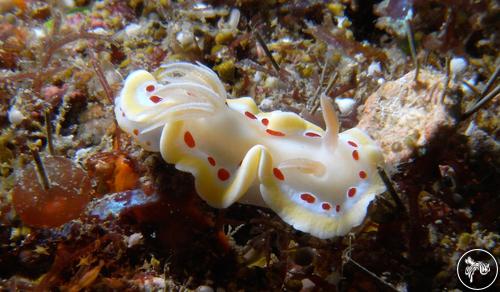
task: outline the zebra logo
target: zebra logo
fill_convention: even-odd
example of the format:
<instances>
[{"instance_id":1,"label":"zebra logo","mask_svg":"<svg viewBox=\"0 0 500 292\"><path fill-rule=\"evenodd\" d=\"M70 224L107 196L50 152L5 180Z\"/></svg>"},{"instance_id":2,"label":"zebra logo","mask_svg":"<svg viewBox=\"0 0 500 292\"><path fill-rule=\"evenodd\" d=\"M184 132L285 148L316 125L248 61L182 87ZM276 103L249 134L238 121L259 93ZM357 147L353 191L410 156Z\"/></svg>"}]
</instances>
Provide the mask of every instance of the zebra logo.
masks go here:
<instances>
[{"instance_id":1,"label":"zebra logo","mask_svg":"<svg viewBox=\"0 0 500 292\"><path fill-rule=\"evenodd\" d=\"M469 278L471 284L473 281L473 276L476 271L479 270L481 275L485 275L489 273L490 269L489 264L484 263L480 261L476 262L470 257L466 257L465 263L469 266L466 267L465 273Z\"/></svg>"},{"instance_id":2,"label":"zebra logo","mask_svg":"<svg viewBox=\"0 0 500 292\"><path fill-rule=\"evenodd\" d=\"M496 280L498 275L498 264L495 257L492 254L485 250L479 249L472 249L463 254L460 258L457 265L457 274L460 281L467 288L474 290L482 290L487 288L493 284Z\"/></svg>"}]
</instances>

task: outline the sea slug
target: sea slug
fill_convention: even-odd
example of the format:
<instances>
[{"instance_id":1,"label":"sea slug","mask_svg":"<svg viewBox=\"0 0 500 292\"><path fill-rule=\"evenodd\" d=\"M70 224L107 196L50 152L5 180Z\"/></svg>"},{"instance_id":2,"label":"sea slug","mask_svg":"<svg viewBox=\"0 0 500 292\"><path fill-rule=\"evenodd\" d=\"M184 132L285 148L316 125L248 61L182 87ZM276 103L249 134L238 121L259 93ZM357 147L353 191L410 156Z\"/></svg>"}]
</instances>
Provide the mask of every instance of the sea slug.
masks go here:
<instances>
[{"instance_id":1,"label":"sea slug","mask_svg":"<svg viewBox=\"0 0 500 292\"><path fill-rule=\"evenodd\" d=\"M295 228L321 238L329 238L345 234L364 220L369 202L386 189L375 169L383 160L380 149L372 139L360 129L355 128L339 133L339 123L333 107L324 95L320 100L326 126L324 130L293 113L280 111L260 112L252 98L228 99L223 85L215 73L203 65L178 62L161 66L154 75L144 70L137 70L129 75L115 103L115 113L119 126L133 137L145 150L160 152L165 161L176 165L179 170L191 173L195 177L196 191L210 206L224 208L236 202L267 206Z\"/></svg>"}]
</instances>

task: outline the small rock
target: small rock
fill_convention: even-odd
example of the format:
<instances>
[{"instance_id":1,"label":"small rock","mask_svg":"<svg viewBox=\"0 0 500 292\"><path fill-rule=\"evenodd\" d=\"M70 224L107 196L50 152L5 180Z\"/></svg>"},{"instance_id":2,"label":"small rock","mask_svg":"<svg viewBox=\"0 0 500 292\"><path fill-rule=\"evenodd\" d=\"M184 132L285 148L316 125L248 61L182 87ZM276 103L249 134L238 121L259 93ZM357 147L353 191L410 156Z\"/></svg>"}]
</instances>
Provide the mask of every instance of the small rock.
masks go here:
<instances>
[{"instance_id":1,"label":"small rock","mask_svg":"<svg viewBox=\"0 0 500 292\"><path fill-rule=\"evenodd\" d=\"M274 104L272 99L268 97L262 100L259 106L262 110L271 110Z\"/></svg>"},{"instance_id":2,"label":"small rock","mask_svg":"<svg viewBox=\"0 0 500 292\"><path fill-rule=\"evenodd\" d=\"M355 103L356 103L354 99L350 98L336 98L335 101L339 109L342 114L347 114L351 112Z\"/></svg>"},{"instance_id":3,"label":"small rock","mask_svg":"<svg viewBox=\"0 0 500 292\"><path fill-rule=\"evenodd\" d=\"M42 38L46 36L46 33L43 28L39 27L34 27L32 31L35 37L38 39Z\"/></svg>"},{"instance_id":4,"label":"small rock","mask_svg":"<svg viewBox=\"0 0 500 292\"><path fill-rule=\"evenodd\" d=\"M365 104L364 109L357 127L365 130L379 143L383 151L386 163L394 165L407 161L418 153L419 149L423 148L445 130L454 127L457 121L452 117L450 101L446 96L444 101L440 100L444 87L445 74L431 70L421 69L419 73L419 85L415 84L413 71L394 81L388 81L381 85L378 90L369 96Z\"/></svg>"},{"instance_id":5,"label":"small rock","mask_svg":"<svg viewBox=\"0 0 500 292\"><path fill-rule=\"evenodd\" d=\"M236 31L237 29L238 24L240 20L240 16L241 14L239 10L235 8L231 10L228 22L227 23L228 28L232 31Z\"/></svg>"},{"instance_id":6,"label":"small rock","mask_svg":"<svg viewBox=\"0 0 500 292\"><path fill-rule=\"evenodd\" d=\"M144 287L143 286L144 290L149 291L165 291L166 285L165 279L164 279L160 277L150 277L152 276L145 278L143 283Z\"/></svg>"},{"instance_id":7,"label":"small rock","mask_svg":"<svg viewBox=\"0 0 500 292\"><path fill-rule=\"evenodd\" d=\"M11 124L15 125L15 126L21 123L25 118L25 117L18 109L13 106L8 112L8 118Z\"/></svg>"},{"instance_id":8,"label":"small rock","mask_svg":"<svg viewBox=\"0 0 500 292\"><path fill-rule=\"evenodd\" d=\"M187 31L181 31L176 34L176 39L183 47L187 47L193 43L194 41L194 36L191 32Z\"/></svg>"},{"instance_id":9,"label":"small rock","mask_svg":"<svg viewBox=\"0 0 500 292\"><path fill-rule=\"evenodd\" d=\"M381 73L382 71L381 67L380 62L372 62L369 66L367 70L367 75L369 76L373 76Z\"/></svg>"},{"instance_id":10,"label":"small rock","mask_svg":"<svg viewBox=\"0 0 500 292\"><path fill-rule=\"evenodd\" d=\"M464 58L458 57L454 57L456 58L452 58L450 62L450 72L455 76L462 74L465 70L467 66L467 62Z\"/></svg>"},{"instance_id":11,"label":"small rock","mask_svg":"<svg viewBox=\"0 0 500 292\"><path fill-rule=\"evenodd\" d=\"M269 89L277 88L279 82L278 78L271 76L270 76L266 78L264 85L265 88L271 88Z\"/></svg>"},{"instance_id":12,"label":"small rock","mask_svg":"<svg viewBox=\"0 0 500 292\"><path fill-rule=\"evenodd\" d=\"M143 239L143 235L140 233L134 233L128 237L127 240L127 247L130 248L136 245L140 244L141 240Z\"/></svg>"},{"instance_id":13,"label":"small rock","mask_svg":"<svg viewBox=\"0 0 500 292\"><path fill-rule=\"evenodd\" d=\"M302 287L301 291L304 292L313 291L315 287L316 286L314 282L307 278L303 278L301 282L302 282Z\"/></svg>"},{"instance_id":14,"label":"small rock","mask_svg":"<svg viewBox=\"0 0 500 292\"><path fill-rule=\"evenodd\" d=\"M103 35L107 35L108 33L108 31L104 28L100 27L96 27L89 31L95 34Z\"/></svg>"},{"instance_id":15,"label":"small rock","mask_svg":"<svg viewBox=\"0 0 500 292\"><path fill-rule=\"evenodd\" d=\"M62 3L66 8L74 8L75 6L75 1L73 0L63 0Z\"/></svg>"},{"instance_id":16,"label":"small rock","mask_svg":"<svg viewBox=\"0 0 500 292\"><path fill-rule=\"evenodd\" d=\"M257 83L261 81L263 77L263 73L259 71L258 71L256 72L255 73L253 79L254 82Z\"/></svg>"},{"instance_id":17,"label":"small rock","mask_svg":"<svg viewBox=\"0 0 500 292\"><path fill-rule=\"evenodd\" d=\"M125 32L128 37L134 37L138 36L140 32L141 26L135 23L131 23L125 27Z\"/></svg>"},{"instance_id":18,"label":"small rock","mask_svg":"<svg viewBox=\"0 0 500 292\"><path fill-rule=\"evenodd\" d=\"M54 107L56 107L61 101L68 88L68 84L64 84L64 85L60 87L53 85L49 85L42 88L42 92L43 98L47 101Z\"/></svg>"},{"instance_id":19,"label":"small rock","mask_svg":"<svg viewBox=\"0 0 500 292\"><path fill-rule=\"evenodd\" d=\"M196 292L214 292L214 289L211 287L206 285L202 285L198 287L197 287L195 291Z\"/></svg>"}]
</instances>

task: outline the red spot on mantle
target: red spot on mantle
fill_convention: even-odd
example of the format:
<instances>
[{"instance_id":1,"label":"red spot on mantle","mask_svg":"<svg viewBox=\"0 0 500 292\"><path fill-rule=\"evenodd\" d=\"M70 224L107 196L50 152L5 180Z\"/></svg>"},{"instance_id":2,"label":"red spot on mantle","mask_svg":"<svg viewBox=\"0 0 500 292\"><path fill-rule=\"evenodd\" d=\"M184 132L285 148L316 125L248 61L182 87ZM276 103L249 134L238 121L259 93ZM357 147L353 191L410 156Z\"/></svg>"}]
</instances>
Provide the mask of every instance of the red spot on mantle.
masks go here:
<instances>
[{"instance_id":1,"label":"red spot on mantle","mask_svg":"<svg viewBox=\"0 0 500 292\"><path fill-rule=\"evenodd\" d=\"M313 132L306 132L305 135L309 137L320 137L322 136L318 134Z\"/></svg>"},{"instance_id":2,"label":"red spot on mantle","mask_svg":"<svg viewBox=\"0 0 500 292\"><path fill-rule=\"evenodd\" d=\"M146 91L151 92L155 90L155 86L153 85L149 85L146 87Z\"/></svg>"},{"instance_id":3,"label":"red spot on mantle","mask_svg":"<svg viewBox=\"0 0 500 292\"><path fill-rule=\"evenodd\" d=\"M331 205L328 203L323 203L322 205L322 209L327 211L331 209Z\"/></svg>"},{"instance_id":4,"label":"red spot on mantle","mask_svg":"<svg viewBox=\"0 0 500 292\"><path fill-rule=\"evenodd\" d=\"M354 142L349 140L347 143L352 146L354 147L358 147L358 145Z\"/></svg>"},{"instance_id":5,"label":"red spot on mantle","mask_svg":"<svg viewBox=\"0 0 500 292\"><path fill-rule=\"evenodd\" d=\"M363 179L367 178L367 173L365 171L361 171L359 172L359 176L362 180Z\"/></svg>"},{"instance_id":6,"label":"red spot on mantle","mask_svg":"<svg viewBox=\"0 0 500 292\"><path fill-rule=\"evenodd\" d=\"M336 212L340 212L340 205L336 205Z\"/></svg>"},{"instance_id":7,"label":"red spot on mantle","mask_svg":"<svg viewBox=\"0 0 500 292\"><path fill-rule=\"evenodd\" d=\"M279 131L275 131L270 129L266 129L266 132L271 135L276 136L285 136L285 134Z\"/></svg>"},{"instance_id":8,"label":"red spot on mantle","mask_svg":"<svg viewBox=\"0 0 500 292\"><path fill-rule=\"evenodd\" d=\"M357 150L355 150L352 152L352 156L354 160L359 160L359 154Z\"/></svg>"},{"instance_id":9,"label":"red spot on mantle","mask_svg":"<svg viewBox=\"0 0 500 292\"><path fill-rule=\"evenodd\" d=\"M352 187L354 188L350 188L348 191L348 196L350 197L354 197L356 193L356 188Z\"/></svg>"},{"instance_id":10,"label":"red spot on mantle","mask_svg":"<svg viewBox=\"0 0 500 292\"><path fill-rule=\"evenodd\" d=\"M284 180L285 178L283 174L280 169L276 168L273 168L273 173L276 178L280 180Z\"/></svg>"},{"instance_id":11,"label":"red spot on mantle","mask_svg":"<svg viewBox=\"0 0 500 292\"><path fill-rule=\"evenodd\" d=\"M210 165L215 166L216 164L216 162L214 158L209 156L207 159L210 164Z\"/></svg>"},{"instance_id":12,"label":"red spot on mantle","mask_svg":"<svg viewBox=\"0 0 500 292\"><path fill-rule=\"evenodd\" d=\"M248 118L253 119L257 119L257 118L253 113L246 111L245 110L245 114Z\"/></svg>"},{"instance_id":13,"label":"red spot on mantle","mask_svg":"<svg viewBox=\"0 0 500 292\"><path fill-rule=\"evenodd\" d=\"M217 174L218 178L222 181L226 181L228 178L229 180L230 174L226 169L222 168L220 169L219 169Z\"/></svg>"},{"instance_id":14,"label":"red spot on mantle","mask_svg":"<svg viewBox=\"0 0 500 292\"><path fill-rule=\"evenodd\" d=\"M300 195L300 198L304 201L308 203L312 203L311 204L315 202L315 197L313 195L306 193L304 193Z\"/></svg>"},{"instance_id":15,"label":"red spot on mantle","mask_svg":"<svg viewBox=\"0 0 500 292\"><path fill-rule=\"evenodd\" d=\"M162 98L158 96L154 95L149 98L153 103L158 103L162 101Z\"/></svg>"},{"instance_id":16,"label":"red spot on mantle","mask_svg":"<svg viewBox=\"0 0 500 292\"><path fill-rule=\"evenodd\" d=\"M269 120L267 118L263 118L261 121L262 124L266 126L269 124Z\"/></svg>"},{"instance_id":17,"label":"red spot on mantle","mask_svg":"<svg viewBox=\"0 0 500 292\"><path fill-rule=\"evenodd\" d=\"M194 148L195 146L195 141L193 137L189 131L186 131L184 135L184 141L187 146L191 148Z\"/></svg>"}]
</instances>

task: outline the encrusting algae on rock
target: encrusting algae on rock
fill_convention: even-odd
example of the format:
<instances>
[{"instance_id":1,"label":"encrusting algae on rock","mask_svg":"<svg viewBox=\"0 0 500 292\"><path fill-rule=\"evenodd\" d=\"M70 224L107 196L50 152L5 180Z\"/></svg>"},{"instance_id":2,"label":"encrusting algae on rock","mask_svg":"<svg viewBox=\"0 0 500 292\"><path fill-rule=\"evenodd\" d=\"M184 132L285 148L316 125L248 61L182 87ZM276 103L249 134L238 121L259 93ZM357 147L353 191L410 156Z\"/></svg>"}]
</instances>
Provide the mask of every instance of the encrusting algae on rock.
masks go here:
<instances>
[{"instance_id":1,"label":"encrusting algae on rock","mask_svg":"<svg viewBox=\"0 0 500 292\"><path fill-rule=\"evenodd\" d=\"M217 75L205 66L179 62L162 66L156 77L144 70L135 71L129 75L119 96L115 102L115 113L119 126L134 137L145 150L159 152L167 162L176 164L177 169L191 173L195 176L197 193L210 205L219 208L225 208L237 201L270 207L286 222L300 230L321 238L328 238L345 234L364 220L369 202L386 189L375 168L383 161L380 149L368 135L356 128L339 133L339 124L334 109L325 96L320 99L326 126L326 131L292 113L277 111L266 113L259 112L252 98L226 99L227 94Z\"/></svg>"},{"instance_id":2,"label":"encrusting algae on rock","mask_svg":"<svg viewBox=\"0 0 500 292\"><path fill-rule=\"evenodd\" d=\"M419 73L419 83L414 83L415 70L396 80L386 82L372 94L368 98L364 106L363 114L357 126L368 132L379 142L384 154L385 162L389 165L395 165L407 161L414 156L418 149L426 147L431 140L436 139L439 134L446 133L445 129L452 129L457 122L453 112L455 106L455 101L445 95L445 75L432 70L424 69Z\"/></svg>"}]
</instances>

